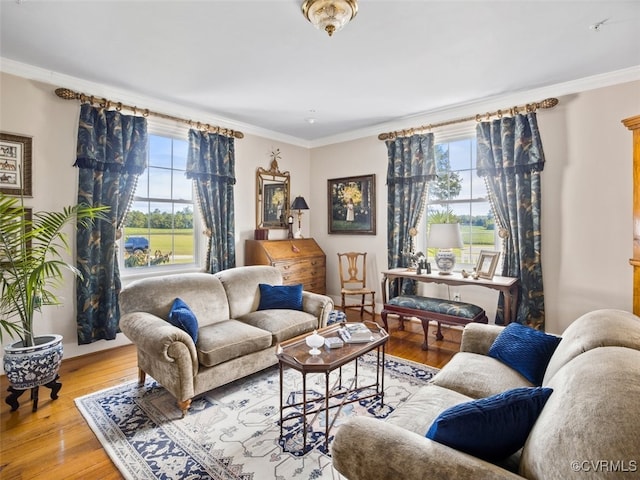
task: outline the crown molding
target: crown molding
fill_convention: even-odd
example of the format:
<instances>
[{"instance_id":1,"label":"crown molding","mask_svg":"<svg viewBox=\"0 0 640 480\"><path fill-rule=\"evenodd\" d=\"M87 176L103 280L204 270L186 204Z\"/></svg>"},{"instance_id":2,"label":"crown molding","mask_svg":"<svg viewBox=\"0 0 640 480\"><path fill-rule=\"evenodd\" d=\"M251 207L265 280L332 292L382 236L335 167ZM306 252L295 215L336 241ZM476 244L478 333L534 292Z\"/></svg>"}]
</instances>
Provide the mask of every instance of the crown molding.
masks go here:
<instances>
[{"instance_id":1,"label":"crown molding","mask_svg":"<svg viewBox=\"0 0 640 480\"><path fill-rule=\"evenodd\" d=\"M283 142L309 149L308 141L245 123L219 116L196 109L191 109L182 105L161 100L157 98L140 95L104 84L85 80L5 58L0 56L0 71L31 80L51 84L54 88L63 87L97 97L101 97L134 105L140 105L144 108L183 118L193 118L195 122L213 125L219 125L225 128L241 131L246 135L253 135Z\"/></svg>"},{"instance_id":2,"label":"crown molding","mask_svg":"<svg viewBox=\"0 0 640 480\"><path fill-rule=\"evenodd\" d=\"M413 128L420 126L474 115L480 112L491 111L515 105L524 104L542 100L549 97L558 97L634 81L640 80L640 65L632 67L582 78L575 80L533 89L525 90L508 94L503 94L423 112L365 128L315 140L310 143L310 148L315 148L377 135L384 132Z\"/></svg>"},{"instance_id":3,"label":"crown molding","mask_svg":"<svg viewBox=\"0 0 640 480\"><path fill-rule=\"evenodd\" d=\"M633 81L640 80L640 65L535 89L500 95L423 112L369 127L311 141L295 137L208 113L200 110L186 108L182 105L136 94L106 85L81 79L8 59L0 56L0 71L32 80L41 82L127 103L143 105L149 109L181 117L193 118L201 122L241 131L244 133L311 149L377 135L382 132L399 130L476 114L483 111L489 111L518 104L536 101L549 97L557 97Z\"/></svg>"}]
</instances>

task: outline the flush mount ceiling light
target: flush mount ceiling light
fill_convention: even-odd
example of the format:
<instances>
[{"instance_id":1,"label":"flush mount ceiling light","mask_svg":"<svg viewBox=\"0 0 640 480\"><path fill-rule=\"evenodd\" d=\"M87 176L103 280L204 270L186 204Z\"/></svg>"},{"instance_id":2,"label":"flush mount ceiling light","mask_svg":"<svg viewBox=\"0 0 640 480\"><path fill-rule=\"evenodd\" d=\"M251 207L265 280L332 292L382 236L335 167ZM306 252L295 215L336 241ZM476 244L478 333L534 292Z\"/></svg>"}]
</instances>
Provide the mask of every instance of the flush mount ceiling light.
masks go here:
<instances>
[{"instance_id":1,"label":"flush mount ceiling light","mask_svg":"<svg viewBox=\"0 0 640 480\"><path fill-rule=\"evenodd\" d=\"M302 6L302 11L305 17L317 28L326 31L330 37L334 32L339 30L357 15L357 0L305 0Z\"/></svg>"}]
</instances>

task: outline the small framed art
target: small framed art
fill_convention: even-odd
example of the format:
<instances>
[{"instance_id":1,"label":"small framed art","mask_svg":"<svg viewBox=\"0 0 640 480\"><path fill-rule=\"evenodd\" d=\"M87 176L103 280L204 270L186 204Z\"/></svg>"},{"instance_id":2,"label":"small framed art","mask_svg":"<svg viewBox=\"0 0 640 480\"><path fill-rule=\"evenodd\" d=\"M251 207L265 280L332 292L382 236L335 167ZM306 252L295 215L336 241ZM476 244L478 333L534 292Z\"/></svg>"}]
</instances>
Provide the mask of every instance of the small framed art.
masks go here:
<instances>
[{"instance_id":1,"label":"small framed art","mask_svg":"<svg viewBox=\"0 0 640 480\"><path fill-rule=\"evenodd\" d=\"M5 133L0 133L0 192L10 195L32 197L32 138Z\"/></svg>"},{"instance_id":2,"label":"small framed art","mask_svg":"<svg viewBox=\"0 0 640 480\"><path fill-rule=\"evenodd\" d=\"M376 235L376 221L375 174L369 175L328 179L328 229L330 234L363 234Z\"/></svg>"}]
</instances>

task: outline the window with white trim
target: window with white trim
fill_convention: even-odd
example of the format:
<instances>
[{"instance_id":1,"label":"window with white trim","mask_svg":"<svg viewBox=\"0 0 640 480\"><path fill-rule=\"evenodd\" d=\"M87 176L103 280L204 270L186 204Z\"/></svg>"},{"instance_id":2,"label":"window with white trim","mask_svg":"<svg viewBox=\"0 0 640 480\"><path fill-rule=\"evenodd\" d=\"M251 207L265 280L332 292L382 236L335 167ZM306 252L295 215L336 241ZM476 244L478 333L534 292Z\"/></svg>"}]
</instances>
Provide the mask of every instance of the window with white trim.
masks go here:
<instances>
[{"instance_id":1,"label":"window with white trim","mask_svg":"<svg viewBox=\"0 0 640 480\"><path fill-rule=\"evenodd\" d=\"M192 180L186 178L188 143L186 135L156 134L149 132L148 165L144 172L140 175L132 203L124 225L121 246L122 274L143 274L165 269L175 270L195 267L199 262L197 235L199 220L195 203Z\"/></svg>"},{"instance_id":2,"label":"window with white trim","mask_svg":"<svg viewBox=\"0 0 640 480\"><path fill-rule=\"evenodd\" d=\"M420 234L417 240L418 250L426 251L429 261L433 262L437 250L428 248L427 239L427 229L429 223L459 223L464 245L462 249L454 249L456 256L456 270L465 269L469 271L475 267L481 250L499 250L499 242L494 218L489 201L485 182L483 178L477 176L477 152L475 135L467 135L461 138L436 138L435 153L436 165L438 178L430 182L427 202L419 230Z\"/></svg>"}]
</instances>

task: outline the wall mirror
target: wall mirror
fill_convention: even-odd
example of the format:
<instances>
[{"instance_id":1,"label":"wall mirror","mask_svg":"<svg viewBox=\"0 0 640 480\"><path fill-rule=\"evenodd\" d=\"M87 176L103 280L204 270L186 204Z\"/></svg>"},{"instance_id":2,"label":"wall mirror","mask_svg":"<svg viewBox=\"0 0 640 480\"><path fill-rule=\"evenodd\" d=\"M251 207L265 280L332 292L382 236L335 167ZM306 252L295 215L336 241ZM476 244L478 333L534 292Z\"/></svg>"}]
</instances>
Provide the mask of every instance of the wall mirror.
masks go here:
<instances>
[{"instance_id":1,"label":"wall mirror","mask_svg":"<svg viewBox=\"0 0 640 480\"><path fill-rule=\"evenodd\" d=\"M260 167L256 171L256 227L268 229L288 229L287 218L289 214L290 194L290 176L289 172L280 172L277 161L280 157L280 152L277 150L271 153L272 160L269 171Z\"/></svg>"}]
</instances>

